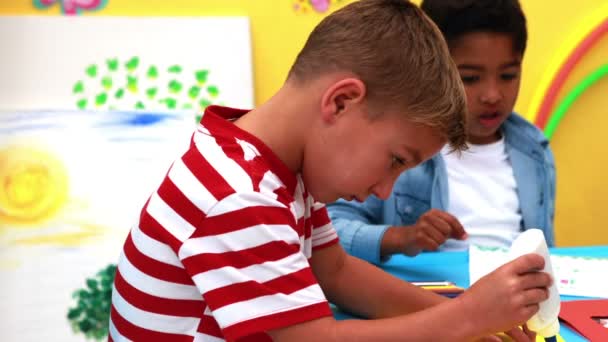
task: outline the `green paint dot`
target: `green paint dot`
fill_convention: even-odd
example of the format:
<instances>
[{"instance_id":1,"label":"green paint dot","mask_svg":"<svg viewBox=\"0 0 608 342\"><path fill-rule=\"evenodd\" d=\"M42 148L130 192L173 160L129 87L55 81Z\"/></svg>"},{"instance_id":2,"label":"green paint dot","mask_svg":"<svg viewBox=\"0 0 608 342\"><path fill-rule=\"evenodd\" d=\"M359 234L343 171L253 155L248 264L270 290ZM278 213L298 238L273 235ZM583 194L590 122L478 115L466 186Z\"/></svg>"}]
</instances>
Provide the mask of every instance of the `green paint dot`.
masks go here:
<instances>
[{"instance_id":1,"label":"green paint dot","mask_svg":"<svg viewBox=\"0 0 608 342\"><path fill-rule=\"evenodd\" d=\"M177 100L173 98L168 97L159 101L162 103L166 104L167 108L170 109L175 109L177 106Z\"/></svg>"},{"instance_id":2,"label":"green paint dot","mask_svg":"<svg viewBox=\"0 0 608 342\"><path fill-rule=\"evenodd\" d=\"M195 77L199 85L200 85L204 84L207 80L208 72L208 70L200 70L195 72Z\"/></svg>"},{"instance_id":3,"label":"green paint dot","mask_svg":"<svg viewBox=\"0 0 608 342\"><path fill-rule=\"evenodd\" d=\"M123 88L119 88L115 93L115 95L114 95L116 99L119 99L123 97L124 95L124 90Z\"/></svg>"},{"instance_id":4,"label":"green paint dot","mask_svg":"<svg viewBox=\"0 0 608 342\"><path fill-rule=\"evenodd\" d=\"M194 106L190 103L187 103L183 105L182 108L183 109L192 109L193 107Z\"/></svg>"},{"instance_id":5,"label":"green paint dot","mask_svg":"<svg viewBox=\"0 0 608 342\"><path fill-rule=\"evenodd\" d=\"M109 90L112 86L112 81L111 77L107 76L106 76L102 78L101 83L104 88L104 89Z\"/></svg>"},{"instance_id":6,"label":"green paint dot","mask_svg":"<svg viewBox=\"0 0 608 342\"><path fill-rule=\"evenodd\" d=\"M173 65L168 68L168 72L171 73L180 73L182 70L181 66L177 65Z\"/></svg>"},{"instance_id":7,"label":"green paint dot","mask_svg":"<svg viewBox=\"0 0 608 342\"><path fill-rule=\"evenodd\" d=\"M79 109L85 109L87 105L87 99L83 99L85 98L78 100L76 104Z\"/></svg>"},{"instance_id":8,"label":"green paint dot","mask_svg":"<svg viewBox=\"0 0 608 342\"><path fill-rule=\"evenodd\" d=\"M107 99L107 94L105 93L101 93L96 96L95 101L96 106L100 106L106 103Z\"/></svg>"},{"instance_id":9,"label":"green paint dot","mask_svg":"<svg viewBox=\"0 0 608 342\"><path fill-rule=\"evenodd\" d=\"M136 93L138 88L137 85L138 81L136 76L132 76L128 75L127 78L127 84L126 88L130 91L134 93Z\"/></svg>"},{"instance_id":10,"label":"green paint dot","mask_svg":"<svg viewBox=\"0 0 608 342\"><path fill-rule=\"evenodd\" d=\"M108 69L108 70L112 71L116 71L118 68L118 64L119 64L117 59L115 58L113 59L107 59L106 62Z\"/></svg>"},{"instance_id":11,"label":"green paint dot","mask_svg":"<svg viewBox=\"0 0 608 342\"><path fill-rule=\"evenodd\" d=\"M131 72L135 70L139 64L139 58L137 57L133 57L125 63L125 66L129 72Z\"/></svg>"},{"instance_id":12,"label":"green paint dot","mask_svg":"<svg viewBox=\"0 0 608 342\"><path fill-rule=\"evenodd\" d=\"M148 88L146 91L147 96L151 99L154 98L157 93L158 89L155 87L151 87L153 88Z\"/></svg>"},{"instance_id":13,"label":"green paint dot","mask_svg":"<svg viewBox=\"0 0 608 342\"><path fill-rule=\"evenodd\" d=\"M87 67L85 71L88 76L92 77L96 77L97 73L97 66L95 65L89 65L91 66Z\"/></svg>"},{"instance_id":14,"label":"green paint dot","mask_svg":"<svg viewBox=\"0 0 608 342\"><path fill-rule=\"evenodd\" d=\"M82 81L77 81L79 82L76 82L73 88L73 92L74 94L81 93L84 91L84 85Z\"/></svg>"},{"instance_id":15,"label":"green paint dot","mask_svg":"<svg viewBox=\"0 0 608 342\"><path fill-rule=\"evenodd\" d=\"M198 97L200 92L200 87L196 86L192 86L188 91L188 94L191 99L194 99Z\"/></svg>"},{"instance_id":16,"label":"green paint dot","mask_svg":"<svg viewBox=\"0 0 608 342\"><path fill-rule=\"evenodd\" d=\"M204 110L207 106L211 105L211 102L208 100L204 98L199 101L199 106L201 110Z\"/></svg>"},{"instance_id":17,"label":"green paint dot","mask_svg":"<svg viewBox=\"0 0 608 342\"><path fill-rule=\"evenodd\" d=\"M207 91L211 97L217 97L219 95L219 91L217 87L215 86L209 86L208 88L207 86Z\"/></svg>"},{"instance_id":18,"label":"green paint dot","mask_svg":"<svg viewBox=\"0 0 608 342\"><path fill-rule=\"evenodd\" d=\"M195 122L198 123L200 122L202 118L202 114L197 114L195 117Z\"/></svg>"},{"instance_id":19,"label":"green paint dot","mask_svg":"<svg viewBox=\"0 0 608 342\"><path fill-rule=\"evenodd\" d=\"M144 104L140 101L138 101L135 106L136 109L145 109L145 108Z\"/></svg>"},{"instance_id":20,"label":"green paint dot","mask_svg":"<svg viewBox=\"0 0 608 342\"><path fill-rule=\"evenodd\" d=\"M168 85L170 93L178 93L180 92L182 88L182 84L179 81L175 80L171 80Z\"/></svg>"},{"instance_id":21,"label":"green paint dot","mask_svg":"<svg viewBox=\"0 0 608 342\"><path fill-rule=\"evenodd\" d=\"M158 77L158 70L156 66L150 66L148 69L147 73L147 77L153 79L154 79Z\"/></svg>"}]
</instances>

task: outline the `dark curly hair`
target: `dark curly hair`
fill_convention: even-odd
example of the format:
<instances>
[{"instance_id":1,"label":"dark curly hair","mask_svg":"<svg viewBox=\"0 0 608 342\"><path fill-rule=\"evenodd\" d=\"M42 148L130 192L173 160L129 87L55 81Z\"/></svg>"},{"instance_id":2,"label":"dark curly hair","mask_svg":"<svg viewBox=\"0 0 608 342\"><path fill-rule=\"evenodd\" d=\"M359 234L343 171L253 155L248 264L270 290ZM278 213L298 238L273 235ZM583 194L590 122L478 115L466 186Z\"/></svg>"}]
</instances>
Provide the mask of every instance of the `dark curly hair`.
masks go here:
<instances>
[{"instance_id":1,"label":"dark curly hair","mask_svg":"<svg viewBox=\"0 0 608 342\"><path fill-rule=\"evenodd\" d=\"M433 20L442 32L450 47L459 38L467 33L480 32L487 32L504 33L511 37L514 50L523 55L525 51L527 40L526 18L521 8L519 1L515 0L423 0L421 7L426 14Z\"/></svg>"}]
</instances>

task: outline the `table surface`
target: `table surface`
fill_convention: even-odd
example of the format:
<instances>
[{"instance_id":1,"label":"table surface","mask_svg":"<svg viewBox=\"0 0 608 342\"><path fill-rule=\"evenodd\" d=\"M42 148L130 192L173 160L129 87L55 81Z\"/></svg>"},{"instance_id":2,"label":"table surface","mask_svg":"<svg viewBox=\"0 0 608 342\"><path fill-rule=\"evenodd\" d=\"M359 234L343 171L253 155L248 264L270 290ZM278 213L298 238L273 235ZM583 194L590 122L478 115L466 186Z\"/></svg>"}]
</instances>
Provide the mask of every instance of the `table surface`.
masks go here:
<instances>
[{"instance_id":1,"label":"table surface","mask_svg":"<svg viewBox=\"0 0 608 342\"><path fill-rule=\"evenodd\" d=\"M386 271L393 275L405 280L410 281L447 280L451 281L462 287L469 288L469 275L468 268L469 258L467 250L462 252L435 252L423 253L414 258L399 255L394 256L386 263L381 267ZM608 246L591 246L587 247L573 247L551 248L549 253L557 255L598 257L608 257ZM566 342L577 341L586 341L586 339L563 324L561 324L560 334ZM333 307L335 319L344 319L353 317ZM581 299L590 299L586 297L561 296L562 301Z\"/></svg>"}]
</instances>

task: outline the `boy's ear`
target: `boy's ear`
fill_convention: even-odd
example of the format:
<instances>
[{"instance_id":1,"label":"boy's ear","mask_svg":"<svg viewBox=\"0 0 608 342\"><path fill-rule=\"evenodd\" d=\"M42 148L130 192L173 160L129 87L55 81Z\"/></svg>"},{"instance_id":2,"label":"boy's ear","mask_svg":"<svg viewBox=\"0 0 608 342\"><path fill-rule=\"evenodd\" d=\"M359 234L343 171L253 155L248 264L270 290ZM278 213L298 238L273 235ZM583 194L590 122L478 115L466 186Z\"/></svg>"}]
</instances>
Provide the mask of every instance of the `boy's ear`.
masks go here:
<instances>
[{"instance_id":1,"label":"boy's ear","mask_svg":"<svg viewBox=\"0 0 608 342\"><path fill-rule=\"evenodd\" d=\"M329 122L333 122L337 116L352 108L352 107L361 105L365 99L366 91L365 84L360 79L354 78L346 78L333 83L324 93L321 100L321 109L323 120Z\"/></svg>"}]
</instances>

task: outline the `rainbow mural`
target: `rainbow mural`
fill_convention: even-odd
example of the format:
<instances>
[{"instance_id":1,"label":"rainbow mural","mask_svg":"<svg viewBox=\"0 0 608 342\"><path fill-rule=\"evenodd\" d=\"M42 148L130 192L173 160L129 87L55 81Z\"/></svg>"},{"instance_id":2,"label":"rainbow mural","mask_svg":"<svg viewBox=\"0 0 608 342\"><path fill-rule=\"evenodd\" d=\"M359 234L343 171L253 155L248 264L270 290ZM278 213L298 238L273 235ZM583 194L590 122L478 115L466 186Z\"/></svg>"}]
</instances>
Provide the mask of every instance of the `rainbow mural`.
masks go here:
<instances>
[{"instance_id":1,"label":"rainbow mural","mask_svg":"<svg viewBox=\"0 0 608 342\"><path fill-rule=\"evenodd\" d=\"M608 75L608 63L602 65L587 75L567 93L561 101L556 105L559 93L571 73L577 64L608 31L608 5L605 5L598 10L594 12L590 18L582 23L571 37L571 39L566 41L562 49L555 52L553 60L548 66L547 71L541 80L538 90L532 98L528 113L534 113L531 119L546 135L550 139L569 109L581 95L599 80Z\"/></svg>"}]
</instances>

